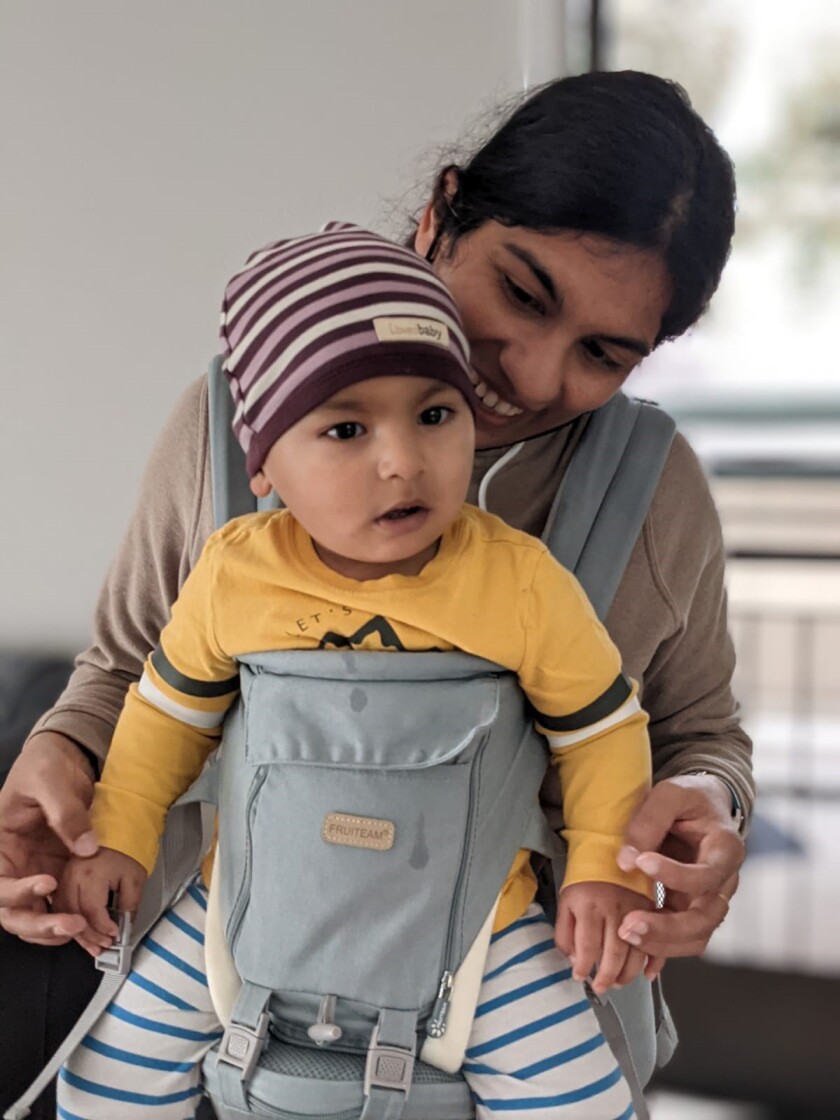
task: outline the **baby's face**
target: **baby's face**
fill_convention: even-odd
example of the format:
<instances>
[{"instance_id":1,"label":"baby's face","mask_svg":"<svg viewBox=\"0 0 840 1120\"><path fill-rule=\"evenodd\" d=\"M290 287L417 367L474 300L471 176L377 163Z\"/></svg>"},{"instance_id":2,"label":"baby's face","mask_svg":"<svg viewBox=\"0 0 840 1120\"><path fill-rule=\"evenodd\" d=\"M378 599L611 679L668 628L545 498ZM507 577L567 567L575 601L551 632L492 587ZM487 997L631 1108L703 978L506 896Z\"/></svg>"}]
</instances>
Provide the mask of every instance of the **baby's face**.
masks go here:
<instances>
[{"instance_id":1,"label":"baby's face","mask_svg":"<svg viewBox=\"0 0 840 1120\"><path fill-rule=\"evenodd\" d=\"M473 417L461 393L443 382L421 377L393 376L360 381L340 392L298 422L274 444L252 485L257 493L270 484L311 537L322 560L335 570L354 579L374 579L389 574L417 574L435 554L440 536L458 514L465 499L472 472L475 435Z\"/></svg>"}]
</instances>

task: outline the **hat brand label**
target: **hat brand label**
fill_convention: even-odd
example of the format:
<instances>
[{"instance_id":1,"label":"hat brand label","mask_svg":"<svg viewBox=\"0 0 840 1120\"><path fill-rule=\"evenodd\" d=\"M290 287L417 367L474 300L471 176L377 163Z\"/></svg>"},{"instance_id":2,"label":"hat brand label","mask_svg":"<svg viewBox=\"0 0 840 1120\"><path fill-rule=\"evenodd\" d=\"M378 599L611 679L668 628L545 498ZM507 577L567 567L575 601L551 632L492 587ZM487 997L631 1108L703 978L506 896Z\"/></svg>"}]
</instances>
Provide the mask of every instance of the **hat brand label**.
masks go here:
<instances>
[{"instance_id":1,"label":"hat brand label","mask_svg":"<svg viewBox=\"0 0 840 1120\"><path fill-rule=\"evenodd\" d=\"M373 320L374 330L379 341L388 342L413 342L417 341L428 342L445 347L449 346L449 333L447 325L435 319L406 317L380 317Z\"/></svg>"},{"instance_id":2,"label":"hat brand label","mask_svg":"<svg viewBox=\"0 0 840 1120\"><path fill-rule=\"evenodd\" d=\"M322 838L329 843L373 850L386 851L393 847L395 836L395 824L391 821L373 818L366 818L334 812L326 814L322 828Z\"/></svg>"}]
</instances>

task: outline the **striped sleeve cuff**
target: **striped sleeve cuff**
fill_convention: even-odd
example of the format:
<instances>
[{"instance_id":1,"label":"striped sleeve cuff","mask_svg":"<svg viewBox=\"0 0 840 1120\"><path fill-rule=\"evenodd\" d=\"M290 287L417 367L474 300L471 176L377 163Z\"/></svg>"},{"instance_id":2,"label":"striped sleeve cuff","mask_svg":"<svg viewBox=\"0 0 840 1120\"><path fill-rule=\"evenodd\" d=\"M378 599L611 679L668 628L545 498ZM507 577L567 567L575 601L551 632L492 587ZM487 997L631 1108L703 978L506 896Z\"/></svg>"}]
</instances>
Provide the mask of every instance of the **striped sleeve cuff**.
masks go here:
<instances>
[{"instance_id":1,"label":"striped sleeve cuff","mask_svg":"<svg viewBox=\"0 0 840 1120\"><path fill-rule=\"evenodd\" d=\"M619 675L600 697L576 712L556 717L535 710L535 717L539 728L546 736L552 749L561 749L595 736L623 722L640 711L640 705L632 684L623 674Z\"/></svg>"},{"instance_id":2,"label":"striped sleeve cuff","mask_svg":"<svg viewBox=\"0 0 840 1120\"><path fill-rule=\"evenodd\" d=\"M158 647L149 658L137 687L139 695L147 702L164 714L199 730L213 730L221 724L233 698L239 689L239 674L222 680L208 681L190 677L180 672L167 658L162 647Z\"/></svg>"}]
</instances>

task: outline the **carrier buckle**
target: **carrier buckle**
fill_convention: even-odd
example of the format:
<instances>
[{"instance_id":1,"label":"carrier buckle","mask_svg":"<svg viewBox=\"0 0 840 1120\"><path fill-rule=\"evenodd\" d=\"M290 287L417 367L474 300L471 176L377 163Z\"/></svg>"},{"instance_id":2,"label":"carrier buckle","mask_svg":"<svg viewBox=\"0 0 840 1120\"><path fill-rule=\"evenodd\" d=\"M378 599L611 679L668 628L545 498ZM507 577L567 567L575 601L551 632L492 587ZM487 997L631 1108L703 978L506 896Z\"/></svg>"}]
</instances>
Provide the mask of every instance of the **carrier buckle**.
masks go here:
<instances>
[{"instance_id":1,"label":"carrier buckle","mask_svg":"<svg viewBox=\"0 0 840 1120\"><path fill-rule=\"evenodd\" d=\"M239 1023L231 1023L226 1029L219 1045L218 1061L234 1066L240 1070L240 1078L243 1082L249 1080L259 1060L266 1038L270 1015L264 1010L260 1015L254 1030Z\"/></svg>"},{"instance_id":2,"label":"carrier buckle","mask_svg":"<svg viewBox=\"0 0 840 1120\"><path fill-rule=\"evenodd\" d=\"M369 1096L372 1088L388 1089L402 1092L407 1095L411 1089L415 1059L415 1051L391 1045L379 1045L379 1024L377 1023L373 1031L366 1061L363 1088L365 1097Z\"/></svg>"},{"instance_id":3,"label":"carrier buckle","mask_svg":"<svg viewBox=\"0 0 840 1120\"><path fill-rule=\"evenodd\" d=\"M119 975L126 975L130 971L132 950L130 943L131 935L131 914L126 911L111 911L110 915L118 925L118 933L110 948L102 950L95 960L95 966L98 970Z\"/></svg>"}]
</instances>

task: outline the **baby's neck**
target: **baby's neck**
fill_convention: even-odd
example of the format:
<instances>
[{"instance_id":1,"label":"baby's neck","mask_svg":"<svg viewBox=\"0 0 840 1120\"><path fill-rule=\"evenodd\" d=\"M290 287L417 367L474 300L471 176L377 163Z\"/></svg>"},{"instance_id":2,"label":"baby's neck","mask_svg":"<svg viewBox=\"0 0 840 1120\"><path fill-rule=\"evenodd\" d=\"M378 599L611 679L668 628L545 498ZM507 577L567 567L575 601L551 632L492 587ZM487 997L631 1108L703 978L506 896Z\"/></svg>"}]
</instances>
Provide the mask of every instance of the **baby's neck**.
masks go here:
<instances>
[{"instance_id":1,"label":"baby's neck","mask_svg":"<svg viewBox=\"0 0 840 1120\"><path fill-rule=\"evenodd\" d=\"M324 565L345 578L361 582L376 580L392 575L418 576L437 553L440 543L439 539L422 551L412 556L391 562L379 562L345 557L328 549L313 538L312 542L316 553Z\"/></svg>"}]
</instances>

